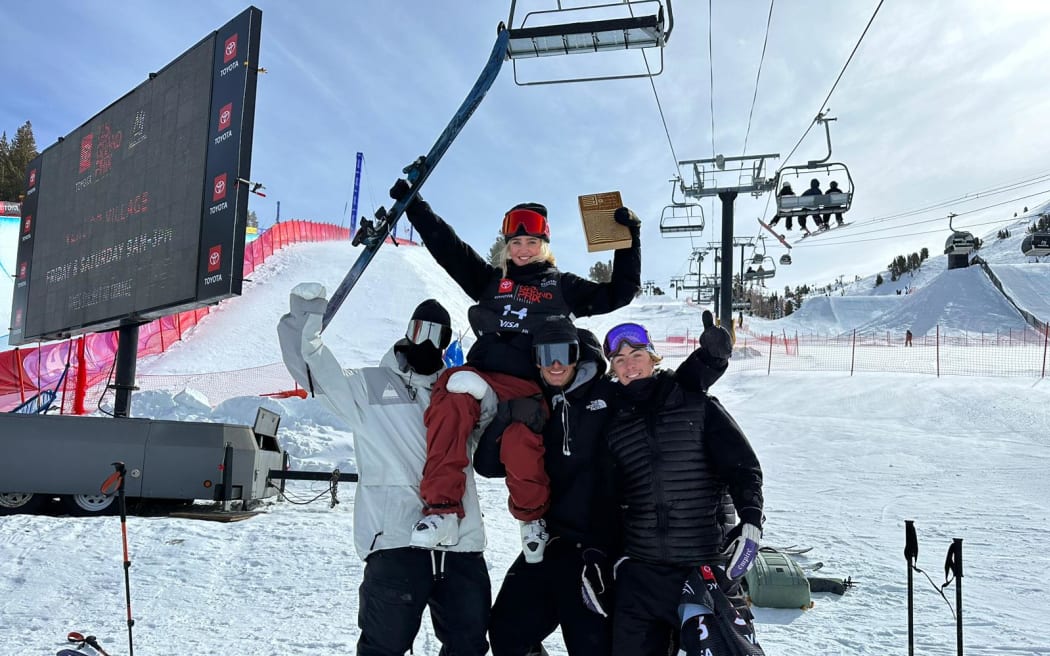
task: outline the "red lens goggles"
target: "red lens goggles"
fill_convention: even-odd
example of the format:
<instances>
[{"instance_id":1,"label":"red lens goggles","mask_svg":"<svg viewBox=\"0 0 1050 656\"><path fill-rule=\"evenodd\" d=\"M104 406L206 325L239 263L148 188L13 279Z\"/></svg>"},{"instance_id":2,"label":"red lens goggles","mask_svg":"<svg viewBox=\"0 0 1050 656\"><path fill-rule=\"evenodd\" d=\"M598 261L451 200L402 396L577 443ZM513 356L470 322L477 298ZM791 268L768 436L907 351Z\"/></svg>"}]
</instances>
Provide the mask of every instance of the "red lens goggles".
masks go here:
<instances>
[{"instance_id":1,"label":"red lens goggles","mask_svg":"<svg viewBox=\"0 0 1050 656\"><path fill-rule=\"evenodd\" d=\"M549 226L546 217L535 211L521 208L512 210L505 215L502 227L502 234L508 239L517 236L531 236L541 238L549 241L550 237Z\"/></svg>"}]
</instances>

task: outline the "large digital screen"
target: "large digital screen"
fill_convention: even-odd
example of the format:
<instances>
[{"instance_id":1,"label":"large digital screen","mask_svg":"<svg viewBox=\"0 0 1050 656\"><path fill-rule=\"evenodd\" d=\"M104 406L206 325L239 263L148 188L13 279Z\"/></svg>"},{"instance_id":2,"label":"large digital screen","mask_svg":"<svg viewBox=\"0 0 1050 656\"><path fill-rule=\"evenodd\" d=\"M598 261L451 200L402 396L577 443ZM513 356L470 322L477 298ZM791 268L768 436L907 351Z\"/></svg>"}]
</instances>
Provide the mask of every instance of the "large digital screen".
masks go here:
<instances>
[{"instance_id":1,"label":"large digital screen","mask_svg":"<svg viewBox=\"0 0 1050 656\"><path fill-rule=\"evenodd\" d=\"M163 315L218 302L241 291L244 244L261 15L253 6L207 37L124 96L40 154L27 168L9 340L12 344L59 338L148 321Z\"/></svg>"}]
</instances>

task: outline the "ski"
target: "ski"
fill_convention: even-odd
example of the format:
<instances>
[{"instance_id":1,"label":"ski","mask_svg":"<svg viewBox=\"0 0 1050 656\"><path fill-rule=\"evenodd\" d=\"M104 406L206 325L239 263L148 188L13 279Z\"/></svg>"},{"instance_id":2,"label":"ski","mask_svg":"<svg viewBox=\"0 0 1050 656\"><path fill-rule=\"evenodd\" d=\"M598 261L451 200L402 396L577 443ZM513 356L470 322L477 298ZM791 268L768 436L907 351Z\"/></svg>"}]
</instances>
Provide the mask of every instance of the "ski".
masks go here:
<instances>
[{"instance_id":1,"label":"ski","mask_svg":"<svg viewBox=\"0 0 1050 656\"><path fill-rule=\"evenodd\" d=\"M814 548L810 546L801 546L797 544L793 544L788 546L774 546L769 548L780 553L792 555L801 555L807 553Z\"/></svg>"},{"instance_id":2,"label":"ski","mask_svg":"<svg viewBox=\"0 0 1050 656\"><path fill-rule=\"evenodd\" d=\"M57 652L56 656L88 656L85 652L69 649L63 649Z\"/></svg>"},{"instance_id":3,"label":"ski","mask_svg":"<svg viewBox=\"0 0 1050 656\"><path fill-rule=\"evenodd\" d=\"M380 247L394 231L398 220L483 99L497 77L505 60L510 33L501 23L496 41L489 58L478 79L446 127L427 154L403 170L411 187L411 193L396 202L388 213L382 206L377 210L374 221L362 221L362 226L354 238L353 245L364 244L364 249L329 300L322 319L322 331L326 328Z\"/></svg>"},{"instance_id":4,"label":"ski","mask_svg":"<svg viewBox=\"0 0 1050 656\"><path fill-rule=\"evenodd\" d=\"M792 246L787 240L784 235L777 233L771 225L766 223L760 219L757 219L761 226L763 227L775 236L783 246L790 250Z\"/></svg>"},{"instance_id":5,"label":"ski","mask_svg":"<svg viewBox=\"0 0 1050 656\"><path fill-rule=\"evenodd\" d=\"M845 223L829 225L829 227L811 231L807 231L806 234L802 235L796 243L800 242L806 239L807 237L824 235L834 230L851 225L851 222L843 222Z\"/></svg>"}]
</instances>

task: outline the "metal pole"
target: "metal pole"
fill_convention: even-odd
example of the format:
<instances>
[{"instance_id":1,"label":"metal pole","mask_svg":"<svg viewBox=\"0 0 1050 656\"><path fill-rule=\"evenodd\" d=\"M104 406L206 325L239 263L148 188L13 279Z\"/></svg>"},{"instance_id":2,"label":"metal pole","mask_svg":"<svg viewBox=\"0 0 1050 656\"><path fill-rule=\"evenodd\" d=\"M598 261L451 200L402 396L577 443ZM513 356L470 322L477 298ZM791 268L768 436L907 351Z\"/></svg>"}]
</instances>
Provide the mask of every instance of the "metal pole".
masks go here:
<instances>
[{"instance_id":1,"label":"metal pole","mask_svg":"<svg viewBox=\"0 0 1050 656\"><path fill-rule=\"evenodd\" d=\"M722 191L718 195L722 203L721 255L722 260L721 291L720 289L721 303L719 318L720 325L732 331L732 304L733 238L734 202L737 195L737 191Z\"/></svg>"},{"instance_id":2,"label":"metal pole","mask_svg":"<svg viewBox=\"0 0 1050 656\"><path fill-rule=\"evenodd\" d=\"M907 563L907 608L908 630L908 652L909 656L914 656L914 635L913 612L913 571L917 557L918 551L917 538L913 520L905 520L906 530L906 543L904 553Z\"/></svg>"},{"instance_id":3,"label":"metal pole","mask_svg":"<svg viewBox=\"0 0 1050 656\"><path fill-rule=\"evenodd\" d=\"M131 324L118 327L118 345L116 357L114 382L112 386L115 391L114 410L114 417L130 417L131 391L136 390L135 383L139 324Z\"/></svg>"}]
</instances>

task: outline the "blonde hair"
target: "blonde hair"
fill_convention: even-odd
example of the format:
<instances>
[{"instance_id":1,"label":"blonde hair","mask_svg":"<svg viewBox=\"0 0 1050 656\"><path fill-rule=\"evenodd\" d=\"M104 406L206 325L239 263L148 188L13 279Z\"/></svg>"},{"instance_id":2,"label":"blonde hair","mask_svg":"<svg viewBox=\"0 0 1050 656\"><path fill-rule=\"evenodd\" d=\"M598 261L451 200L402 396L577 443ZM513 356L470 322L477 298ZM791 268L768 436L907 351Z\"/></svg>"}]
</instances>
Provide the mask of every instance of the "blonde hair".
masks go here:
<instances>
[{"instance_id":1,"label":"blonde hair","mask_svg":"<svg viewBox=\"0 0 1050 656\"><path fill-rule=\"evenodd\" d=\"M551 250L549 242L541 239L540 250L538 255L529 262L546 262L553 266L556 266L556 259ZM508 275L509 249L509 242L505 241L502 246L497 255L497 259L501 264L501 270L504 277Z\"/></svg>"}]
</instances>

